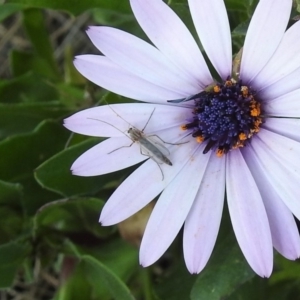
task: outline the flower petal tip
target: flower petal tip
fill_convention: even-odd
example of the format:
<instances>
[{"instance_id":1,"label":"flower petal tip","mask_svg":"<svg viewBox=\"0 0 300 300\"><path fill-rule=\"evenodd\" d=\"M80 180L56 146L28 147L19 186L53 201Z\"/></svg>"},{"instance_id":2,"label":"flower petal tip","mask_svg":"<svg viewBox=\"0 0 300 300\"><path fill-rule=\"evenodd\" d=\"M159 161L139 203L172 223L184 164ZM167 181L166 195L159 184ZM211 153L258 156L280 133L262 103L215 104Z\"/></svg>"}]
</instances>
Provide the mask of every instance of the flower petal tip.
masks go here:
<instances>
[{"instance_id":1,"label":"flower petal tip","mask_svg":"<svg viewBox=\"0 0 300 300\"><path fill-rule=\"evenodd\" d=\"M100 26L88 26L87 30L86 31L86 32L91 31L98 29L99 29Z\"/></svg>"},{"instance_id":2,"label":"flower petal tip","mask_svg":"<svg viewBox=\"0 0 300 300\"><path fill-rule=\"evenodd\" d=\"M115 223L113 222L109 222L109 218L106 218L102 215L104 214L101 214L99 220L100 225L103 226L111 226L116 224L116 221Z\"/></svg>"},{"instance_id":3,"label":"flower petal tip","mask_svg":"<svg viewBox=\"0 0 300 300\"><path fill-rule=\"evenodd\" d=\"M145 268L149 266L150 265L143 263L145 262L140 261L139 263L141 267Z\"/></svg>"},{"instance_id":4,"label":"flower petal tip","mask_svg":"<svg viewBox=\"0 0 300 300\"><path fill-rule=\"evenodd\" d=\"M264 278L268 278L270 277L272 273L273 268L271 265L271 268L263 270L255 270L255 271L260 277Z\"/></svg>"},{"instance_id":5,"label":"flower petal tip","mask_svg":"<svg viewBox=\"0 0 300 300\"><path fill-rule=\"evenodd\" d=\"M201 270L196 269L198 268L192 267L187 266L187 268L188 270L191 275L196 275L198 274L202 271L202 267Z\"/></svg>"},{"instance_id":6,"label":"flower petal tip","mask_svg":"<svg viewBox=\"0 0 300 300\"><path fill-rule=\"evenodd\" d=\"M154 263L155 262L150 262L149 264L149 260L147 263L147 259L144 258L146 257L141 257L141 255L140 253L139 263L143 268L147 267Z\"/></svg>"},{"instance_id":7,"label":"flower petal tip","mask_svg":"<svg viewBox=\"0 0 300 300\"><path fill-rule=\"evenodd\" d=\"M92 29L98 26L88 26L86 29L86 33L87 33L92 30L94 30Z\"/></svg>"},{"instance_id":8,"label":"flower petal tip","mask_svg":"<svg viewBox=\"0 0 300 300\"><path fill-rule=\"evenodd\" d=\"M72 175L76 175L74 176L78 175L75 170L71 169L70 170Z\"/></svg>"}]
</instances>

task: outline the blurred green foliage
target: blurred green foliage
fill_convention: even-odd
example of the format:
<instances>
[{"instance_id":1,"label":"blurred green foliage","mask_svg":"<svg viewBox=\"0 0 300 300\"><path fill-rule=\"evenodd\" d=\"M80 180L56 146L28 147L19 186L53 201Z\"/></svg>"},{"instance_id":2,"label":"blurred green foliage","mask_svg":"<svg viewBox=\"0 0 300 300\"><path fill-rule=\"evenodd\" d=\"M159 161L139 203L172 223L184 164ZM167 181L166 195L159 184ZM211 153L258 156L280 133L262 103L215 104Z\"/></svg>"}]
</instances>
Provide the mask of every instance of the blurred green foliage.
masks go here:
<instances>
[{"instance_id":1,"label":"blurred green foliage","mask_svg":"<svg viewBox=\"0 0 300 300\"><path fill-rule=\"evenodd\" d=\"M100 211L108 197L132 169L95 177L79 177L71 175L70 166L79 155L102 140L74 135L62 127L62 119L81 109L96 105L102 97L111 102L127 101L121 97L109 93L88 83L74 68L72 64L74 50L71 42L66 45L63 64L59 63L55 57L49 32L44 19L44 11L48 9L60 11L75 18L88 11L90 15L89 23L114 26L146 38L134 18L128 0L87 0L83 1L57 0L7 0L5 4L0 4L0 22L5 22L17 14L21 16L21 26L31 44L30 51L11 48L9 54L11 77L0 79L0 289L12 289L20 277L26 287L31 287L40 280L41 273L53 277L57 282L52 284L53 300L112 299L164 299L178 300L193 299L299 299L300 264L276 257L274 276L269 280L258 278L248 266L234 238L227 213L224 213L222 227L214 253L207 267L199 276L189 274L184 266L179 235L165 257L153 267L145 270L138 266L138 249L123 241L114 227L101 227L98 221ZM238 51L242 45L249 21L258 1L226 0L232 30L234 53ZM168 3L185 22L198 41L190 16L186 0L173 0Z\"/></svg>"}]
</instances>

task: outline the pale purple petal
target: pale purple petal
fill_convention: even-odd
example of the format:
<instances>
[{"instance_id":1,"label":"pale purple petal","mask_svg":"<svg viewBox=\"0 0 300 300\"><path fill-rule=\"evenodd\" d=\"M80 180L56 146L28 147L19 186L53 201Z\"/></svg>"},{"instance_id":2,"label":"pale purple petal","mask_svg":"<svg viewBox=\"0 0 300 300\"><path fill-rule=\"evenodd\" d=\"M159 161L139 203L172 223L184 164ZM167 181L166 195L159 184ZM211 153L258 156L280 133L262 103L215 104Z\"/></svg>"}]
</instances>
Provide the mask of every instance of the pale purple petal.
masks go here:
<instances>
[{"instance_id":1,"label":"pale purple petal","mask_svg":"<svg viewBox=\"0 0 300 300\"><path fill-rule=\"evenodd\" d=\"M156 204L147 224L141 244L140 251L140 264L145 267L150 265L160 258L170 245L178 233L186 218L194 201L207 165L210 156L202 154L205 145L201 145L189 160L188 162L180 172L162 193Z\"/></svg>"},{"instance_id":2,"label":"pale purple petal","mask_svg":"<svg viewBox=\"0 0 300 300\"><path fill-rule=\"evenodd\" d=\"M189 5L194 24L201 42L211 62L223 80L224 80L231 75L232 63L232 50L230 29L225 5L223 0L205 0L201 1L197 0L188 0Z\"/></svg>"},{"instance_id":3,"label":"pale purple petal","mask_svg":"<svg viewBox=\"0 0 300 300\"><path fill-rule=\"evenodd\" d=\"M269 101L264 101L263 105L264 113L264 114L269 116L288 117L293 117L300 118L300 88L289 93Z\"/></svg>"},{"instance_id":4,"label":"pale purple petal","mask_svg":"<svg viewBox=\"0 0 300 300\"><path fill-rule=\"evenodd\" d=\"M297 259L300 255L300 241L299 234L293 215L280 198L273 188L268 179L268 174L259 162L255 154L251 151L249 147L246 147L242 152L249 168L253 176L261 194L267 214L270 226L273 244L276 250L288 259Z\"/></svg>"},{"instance_id":5,"label":"pale purple petal","mask_svg":"<svg viewBox=\"0 0 300 300\"><path fill-rule=\"evenodd\" d=\"M190 75L192 81L197 83L202 87L211 84L213 80L205 61L197 45L189 31L183 23L178 17L163 1L159 0L143 1L145 0L130 0L131 6L137 20L144 31L157 48L174 64L178 66L183 72Z\"/></svg>"},{"instance_id":6,"label":"pale purple petal","mask_svg":"<svg viewBox=\"0 0 300 300\"><path fill-rule=\"evenodd\" d=\"M125 70L132 74L156 85L183 95L188 96L199 92L200 86L196 79L193 80L172 63L156 48L142 40L126 32L114 28L102 26L104 27L90 27L87 33L94 44L105 56Z\"/></svg>"},{"instance_id":7,"label":"pale purple petal","mask_svg":"<svg viewBox=\"0 0 300 300\"><path fill-rule=\"evenodd\" d=\"M160 102L172 99L180 98L187 95L182 94L151 83L142 78L131 73L114 63L104 56L96 55L82 55L75 58L74 63L76 68L81 74L94 83L108 90L126 97L138 100L150 102Z\"/></svg>"},{"instance_id":8,"label":"pale purple petal","mask_svg":"<svg viewBox=\"0 0 300 300\"><path fill-rule=\"evenodd\" d=\"M73 175L86 176L92 176L101 175L117 171L123 169L147 159L147 157L141 154L140 155L139 145L135 143L133 144L129 138L125 137L120 137L116 138L111 138L104 141L93 147L81 155L73 164L71 168ZM131 147L125 147L130 145L132 145Z\"/></svg>"},{"instance_id":9,"label":"pale purple petal","mask_svg":"<svg viewBox=\"0 0 300 300\"><path fill-rule=\"evenodd\" d=\"M260 90L262 87L267 86L283 78L288 75L295 70L300 67L300 43L295 41L300 41L300 22L298 22L288 29L283 38L279 46L274 54L270 60L260 73L256 76L252 83L256 90Z\"/></svg>"},{"instance_id":10,"label":"pale purple petal","mask_svg":"<svg viewBox=\"0 0 300 300\"><path fill-rule=\"evenodd\" d=\"M263 128L268 129L268 130L279 134L285 136L298 142L300 142L300 119L296 119L278 118L268 118L264 124L262 126Z\"/></svg>"},{"instance_id":11,"label":"pale purple petal","mask_svg":"<svg viewBox=\"0 0 300 300\"><path fill-rule=\"evenodd\" d=\"M259 134L253 138L250 147L255 156L268 176L269 181L274 190L294 215L300 220L300 203L299 199L300 165L300 143L261 128Z\"/></svg>"},{"instance_id":12,"label":"pale purple petal","mask_svg":"<svg viewBox=\"0 0 300 300\"><path fill-rule=\"evenodd\" d=\"M159 165L151 159L147 160L144 164L131 174L117 189L105 205L101 213L100 222L105 226L112 225L120 222L134 214L146 205L158 195L161 191L165 189L168 185L179 172L187 161L195 151L198 145L194 141L190 141L188 144L177 145L170 148L170 159L174 165L171 166L164 164ZM161 168L164 178L162 179Z\"/></svg>"},{"instance_id":13,"label":"pale purple petal","mask_svg":"<svg viewBox=\"0 0 300 300\"><path fill-rule=\"evenodd\" d=\"M226 186L228 206L233 227L235 234L242 251L250 265L256 273L263 277L269 277L272 271L273 259L272 241L268 219L262 199L256 184L239 150L235 150L227 153L226 168Z\"/></svg>"},{"instance_id":14,"label":"pale purple petal","mask_svg":"<svg viewBox=\"0 0 300 300\"><path fill-rule=\"evenodd\" d=\"M165 129L177 126L180 132L179 128L185 120L191 116L191 109L176 106L152 104L146 104L129 103L125 104L115 104L102 106L86 109L75 114L64 120L64 126L74 132L90 136L113 137L113 136L117 137L124 136L127 132L129 128L134 127L141 130L145 127L145 133L153 133ZM149 119L148 125L146 124Z\"/></svg>"},{"instance_id":15,"label":"pale purple petal","mask_svg":"<svg viewBox=\"0 0 300 300\"><path fill-rule=\"evenodd\" d=\"M286 29L290 15L292 4L292 0L260 0L257 6L249 26L244 44L243 53L241 64L240 77L249 84L268 62L278 47Z\"/></svg>"},{"instance_id":16,"label":"pale purple petal","mask_svg":"<svg viewBox=\"0 0 300 300\"><path fill-rule=\"evenodd\" d=\"M270 101L274 99L284 95L292 91L296 90L300 88L300 68L299 68L294 71L288 75L273 84L269 85L270 86L265 87L258 92L258 97L263 100Z\"/></svg>"},{"instance_id":17,"label":"pale purple petal","mask_svg":"<svg viewBox=\"0 0 300 300\"><path fill-rule=\"evenodd\" d=\"M192 207L185 222L183 239L184 255L186 265L190 273L199 273L205 267L214 247L217 237L221 220L225 193L225 158L220 158L215 155L215 153L211 152L211 156L203 178L201 182L200 188Z\"/></svg>"}]
</instances>

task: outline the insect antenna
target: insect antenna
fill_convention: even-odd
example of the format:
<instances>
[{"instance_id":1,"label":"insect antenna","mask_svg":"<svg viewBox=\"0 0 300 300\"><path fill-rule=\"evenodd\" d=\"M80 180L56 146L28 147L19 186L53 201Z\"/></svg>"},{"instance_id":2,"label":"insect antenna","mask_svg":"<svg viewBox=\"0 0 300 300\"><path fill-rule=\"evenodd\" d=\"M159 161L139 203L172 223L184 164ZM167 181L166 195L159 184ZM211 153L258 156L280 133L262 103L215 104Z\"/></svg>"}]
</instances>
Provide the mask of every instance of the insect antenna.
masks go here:
<instances>
[{"instance_id":1,"label":"insect antenna","mask_svg":"<svg viewBox=\"0 0 300 300\"><path fill-rule=\"evenodd\" d=\"M112 124L108 122L98 119L94 118L86 118L88 119L98 121L106 124L111 126L128 137L129 138L130 138L126 133L118 128Z\"/></svg>"},{"instance_id":2,"label":"insect antenna","mask_svg":"<svg viewBox=\"0 0 300 300\"><path fill-rule=\"evenodd\" d=\"M130 126L135 128L135 126L134 126L126 120L113 109L110 104L106 101L105 101L108 107L120 118L125 122L130 125Z\"/></svg>"}]
</instances>

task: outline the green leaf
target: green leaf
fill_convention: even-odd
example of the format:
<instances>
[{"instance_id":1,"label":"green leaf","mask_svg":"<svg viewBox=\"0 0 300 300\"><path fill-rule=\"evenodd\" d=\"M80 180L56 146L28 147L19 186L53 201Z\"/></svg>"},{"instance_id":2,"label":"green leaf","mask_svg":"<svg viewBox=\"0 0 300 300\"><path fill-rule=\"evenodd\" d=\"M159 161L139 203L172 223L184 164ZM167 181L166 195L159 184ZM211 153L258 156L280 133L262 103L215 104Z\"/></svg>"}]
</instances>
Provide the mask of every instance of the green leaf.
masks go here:
<instances>
[{"instance_id":1,"label":"green leaf","mask_svg":"<svg viewBox=\"0 0 300 300\"><path fill-rule=\"evenodd\" d=\"M53 80L57 80L58 78L57 74L45 59L41 57L36 55L35 53L21 52L17 50L12 50L10 54L10 59L12 72L15 77L22 76L31 71L39 75L43 78Z\"/></svg>"},{"instance_id":2,"label":"green leaf","mask_svg":"<svg viewBox=\"0 0 300 300\"><path fill-rule=\"evenodd\" d=\"M24 218L23 199L23 187L19 184L14 184L6 182L0 180L0 244L6 243L14 239L19 235L22 230L23 222Z\"/></svg>"},{"instance_id":3,"label":"green leaf","mask_svg":"<svg viewBox=\"0 0 300 300\"><path fill-rule=\"evenodd\" d=\"M102 263L100 261L89 255L83 255L82 260L86 263L85 268L86 273L89 281L93 286L98 286L100 281L109 291L113 299L120 300L133 300L134 298L127 286L108 268Z\"/></svg>"},{"instance_id":4,"label":"green leaf","mask_svg":"<svg viewBox=\"0 0 300 300\"><path fill-rule=\"evenodd\" d=\"M70 275L70 276L61 286L54 300L93 300L92 294L92 290L90 286L87 282L85 271L85 263L83 262L79 262L73 271ZM69 258L70 261L73 258Z\"/></svg>"},{"instance_id":5,"label":"green leaf","mask_svg":"<svg viewBox=\"0 0 300 300\"><path fill-rule=\"evenodd\" d=\"M104 9L100 8L97 8L92 10L94 20L99 24L105 25L109 26L120 27L125 30L124 26L129 25L133 25L132 23L136 21L132 13L124 14L126 13L120 13L117 11Z\"/></svg>"},{"instance_id":6,"label":"green leaf","mask_svg":"<svg viewBox=\"0 0 300 300\"><path fill-rule=\"evenodd\" d=\"M158 297L163 300L166 299L179 300L186 299L190 299L190 292L197 277L189 273L182 258L176 262L174 267L166 277L162 279L162 280L155 289Z\"/></svg>"},{"instance_id":7,"label":"green leaf","mask_svg":"<svg viewBox=\"0 0 300 300\"><path fill-rule=\"evenodd\" d=\"M23 9L24 7L23 5L19 4L0 4L1 5L0 14L0 22L1 22L11 15Z\"/></svg>"},{"instance_id":8,"label":"green leaf","mask_svg":"<svg viewBox=\"0 0 300 300\"><path fill-rule=\"evenodd\" d=\"M92 8L96 8L100 7L104 9L109 9L118 11L123 12L130 12L129 1L109 0L111 1L103 0L90 0L80 1L58 0L7 0L6 3L15 3L33 7L44 8L67 11L75 15L77 15L83 12Z\"/></svg>"},{"instance_id":9,"label":"green leaf","mask_svg":"<svg viewBox=\"0 0 300 300\"><path fill-rule=\"evenodd\" d=\"M72 109L77 111L81 109L88 108L92 106L90 102L86 101L85 100L85 90L81 88L65 83L60 83L55 85L55 86L57 90L60 95L60 102L68 108ZM79 74L77 71L76 72Z\"/></svg>"},{"instance_id":10,"label":"green leaf","mask_svg":"<svg viewBox=\"0 0 300 300\"><path fill-rule=\"evenodd\" d=\"M58 94L55 88L53 87L42 78L38 75L33 73L28 73L24 75L10 80L4 80L0 81L0 102L5 103L29 102L42 102L47 101L54 100L58 99Z\"/></svg>"},{"instance_id":11,"label":"green leaf","mask_svg":"<svg viewBox=\"0 0 300 300\"><path fill-rule=\"evenodd\" d=\"M17 210L17 209L7 205L8 206L0 206L0 244L6 243L16 238L21 234L24 218L22 210Z\"/></svg>"},{"instance_id":12,"label":"green leaf","mask_svg":"<svg viewBox=\"0 0 300 300\"><path fill-rule=\"evenodd\" d=\"M66 197L85 194L93 195L99 191L105 188L106 185L117 178L116 173L113 173L102 176L97 176L85 177L75 176L71 174L70 168L73 163L79 156L92 147L99 143L99 139L92 138L74 146L67 148L54 156L38 167L35 173L35 176L40 185L48 189L59 193ZM118 172L118 174L127 174L128 170Z\"/></svg>"},{"instance_id":13,"label":"green leaf","mask_svg":"<svg viewBox=\"0 0 300 300\"><path fill-rule=\"evenodd\" d=\"M56 119L66 115L69 111L57 102L49 102L47 103L13 103L8 105L0 103L0 140L10 136L23 133L27 133L33 130L39 123L45 119Z\"/></svg>"},{"instance_id":14,"label":"green leaf","mask_svg":"<svg viewBox=\"0 0 300 300\"><path fill-rule=\"evenodd\" d=\"M0 205L18 206L21 204L22 192L22 186L19 184L15 184L7 182L0 180Z\"/></svg>"},{"instance_id":15,"label":"green leaf","mask_svg":"<svg viewBox=\"0 0 300 300\"><path fill-rule=\"evenodd\" d=\"M271 276L270 280L270 284L274 285L280 283L284 282L291 279L296 280L299 278L300 270L300 265L294 261L289 260L285 258L280 255L276 255L278 256L275 256L276 260L276 266L277 272Z\"/></svg>"},{"instance_id":16,"label":"green leaf","mask_svg":"<svg viewBox=\"0 0 300 300\"><path fill-rule=\"evenodd\" d=\"M8 138L0 142L0 155L3 159L0 160L0 179L8 181L17 182L21 183L24 187L24 202L27 213L35 212L37 208L51 200L52 200L58 197L53 194L42 189L34 180L33 173L35 168L50 157L64 148L66 142L69 136L69 132L62 127L63 126L52 121L43 121L32 133L18 135Z\"/></svg>"},{"instance_id":17,"label":"green leaf","mask_svg":"<svg viewBox=\"0 0 300 300\"><path fill-rule=\"evenodd\" d=\"M44 121L31 133L17 135L6 139L0 142L0 157L6 158L1 160L0 161L0 179L11 181L16 181L21 178L23 173L33 173L33 170L40 164L58 151L64 148L66 142L69 136L69 132L60 125L53 121Z\"/></svg>"},{"instance_id":18,"label":"green leaf","mask_svg":"<svg viewBox=\"0 0 300 300\"><path fill-rule=\"evenodd\" d=\"M70 84L85 84L86 80L82 75L78 72L73 63L74 57L73 49L71 45L66 45L64 53L64 67L65 79L65 83ZM82 96L81 99L83 98Z\"/></svg>"},{"instance_id":19,"label":"green leaf","mask_svg":"<svg viewBox=\"0 0 300 300\"><path fill-rule=\"evenodd\" d=\"M140 267L138 264L138 249L134 247L126 242L120 239L116 239L114 240L108 241L100 247L88 248L90 249L82 248L80 250L82 255L87 254L92 256L96 259L100 261L104 264L114 273L125 282L129 280L133 273L137 271ZM77 249L79 248L77 245Z\"/></svg>"},{"instance_id":20,"label":"green leaf","mask_svg":"<svg viewBox=\"0 0 300 300\"><path fill-rule=\"evenodd\" d=\"M55 230L68 233L77 232L83 232L86 236L85 242L88 242L88 237L87 233L89 233L99 237L103 236L103 227L101 227L98 221L100 212L104 204L100 199L90 198L89 199L61 200L47 204L39 210L34 219L34 226L36 230L40 230L42 235L44 227L55 229Z\"/></svg>"},{"instance_id":21,"label":"green leaf","mask_svg":"<svg viewBox=\"0 0 300 300\"><path fill-rule=\"evenodd\" d=\"M270 293L267 293L267 289L268 281L264 279L257 276L238 287L237 289L234 293L227 298L229 300L253 300L253 299L257 300L261 300L270 299L275 300L275 298L273 297L269 298L266 296ZM288 299L285 297L280 297L276 299Z\"/></svg>"},{"instance_id":22,"label":"green leaf","mask_svg":"<svg viewBox=\"0 0 300 300\"><path fill-rule=\"evenodd\" d=\"M29 254L30 248L29 244L25 243L22 243L14 241L4 245L0 245L0 288L6 288L10 287L13 281L16 272L20 267L27 255Z\"/></svg>"},{"instance_id":23,"label":"green leaf","mask_svg":"<svg viewBox=\"0 0 300 300\"><path fill-rule=\"evenodd\" d=\"M81 258L86 255L93 257L97 261L104 265L112 273L123 281L127 283L140 267L138 264L138 251L136 248L122 240L118 239L111 239L104 241L103 238L101 243L97 243L96 246L84 246L83 243L75 244L69 240L66 241L64 253L68 255L74 255L79 258ZM104 283L98 275L94 275L94 273L90 273L89 267L87 270L87 279L91 286L95 299L112 299L108 297L109 293L109 289ZM98 283L102 281L102 285Z\"/></svg>"},{"instance_id":24,"label":"green leaf","mask_svg":"<svg viewBox=\"0 0 300 300\"><path fill-rule=\"evenodd\" d=\"M46 30L44 23L44 16L40 9L32 9L28 9L23 11L23 23L26 31L38 56L45 61L52 70L55 77L55 74L58 80L60 78L59 71L54 58L52 46L48 37L48 33Z\"/></svg>"},{"instance_id":25,"label":"green leaf","mask_svg":"<svg viewBox=\"0 0 300 300\"><path fill-rule=\"evenodd\" d=\"M255 275L244 258L232 232L231 231L230 235L223 239L221 243L217 244L217 248L205 270L199 275L191 292L191 299L194 300L218 300L223 299L233 293L241 285L253 278Z\"/></svg>"},{"instance_id":26,"label":"green leaf","mask_svg":"<svg viewBox=\"0 0 300 300\"><path fill-rule=\"evenodd\" d=\"M90 287L93 292L93 297L90 299L100 299L107 300L112 298L115 299L127 299L122 297L128 295L129 291L128 289L122 281L127 282L138 269L138 252L136 248L121 240L114 240L110 239L109 241L100 243L93 247L89 247L81 245L76 245L69 240L66 241L65 246L65 252L68 255L73 255L79 258L84 262L86 262L86 256L89 263L85 265L86 280L90 285ZM116 285L115 292L119 294L114 297L114 291L112 291Z\"/></svg>"}]
</instances>

